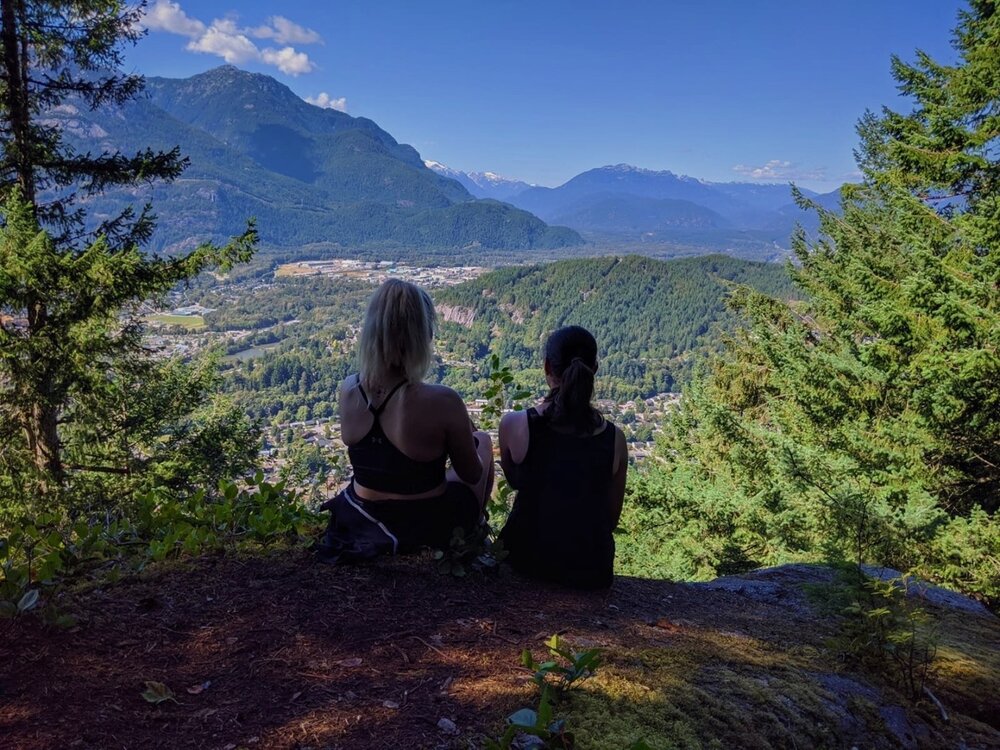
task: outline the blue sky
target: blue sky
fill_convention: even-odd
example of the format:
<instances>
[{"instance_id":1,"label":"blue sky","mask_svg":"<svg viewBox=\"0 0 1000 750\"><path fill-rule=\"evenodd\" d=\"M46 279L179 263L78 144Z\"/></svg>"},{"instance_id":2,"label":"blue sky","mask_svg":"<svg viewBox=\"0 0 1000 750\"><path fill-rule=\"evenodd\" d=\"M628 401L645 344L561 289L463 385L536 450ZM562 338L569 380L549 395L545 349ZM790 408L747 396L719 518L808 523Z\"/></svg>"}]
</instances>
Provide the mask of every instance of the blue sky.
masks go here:
<instances>
[{"instance_id":1,"label":"blue sky","mask_svg":"<svg viewBox=\"0 0 1000 750\"><path fill-rule=\"evenodd\" d=\"M400 141L412 144L423 156L466 171L490 171L544 185L556 185L593 166L626 163L714 180L791 181L819 190L831 190L854 173L855 123L864 110L885 104L904 109L888 70L892 52L911 60L917 47L946 62L954 58L949 42L960 3L955 0L712 0L606 1L520 0L306 2L150 0L146 22L150 33L127 57L127 65L147 75L184 77L227 62L277 77L302 97L373 119Z\"/></svg>"}]
</instances>

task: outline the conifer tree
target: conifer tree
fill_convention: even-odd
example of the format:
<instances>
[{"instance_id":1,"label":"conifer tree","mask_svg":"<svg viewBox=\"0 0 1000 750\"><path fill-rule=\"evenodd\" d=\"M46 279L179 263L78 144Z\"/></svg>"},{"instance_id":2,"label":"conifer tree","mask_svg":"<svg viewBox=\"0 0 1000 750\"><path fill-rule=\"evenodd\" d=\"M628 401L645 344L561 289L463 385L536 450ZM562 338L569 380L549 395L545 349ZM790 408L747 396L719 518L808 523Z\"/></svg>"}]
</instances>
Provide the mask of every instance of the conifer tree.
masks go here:
<instances>
[{"instance_id":1,"label":"conifer tree","mask_svg":"<svg viewBox=\"0 0 1000 750\"><path fill-rule=\"evenodd\" d=\"M154 228L149 204L137 211L128 206L116 215L96 222L87 216L82 199L112 186L126 186L176 178L186 163L177 150L166 152L80 154L64 141L50 114L62 104L94 108L123 103L141 91L142 77L120 72L123 47L140 39L139 22L143 8L115 0L1 0L0 31L0 199L4 225L0 231L0 437L5 441L0 456L4 475L12 485L61 488L67 476L65 435L74 428L77 435L99 440L104 430L92 422L112 407L127 410L146 394L122 391L126 383L154 382L149 373L156 366L142 346L138 306L206 269L249 259L257 240L253 226L223 247L206 244L172 257L152 257L141 250ZM128 466L80 466L84 469L128 473ZM122 419L118 423L134 426L134 420Z\"/></svg>"},{"instance_id":2,"label":"conifer tree","mask_svg":"<svg viewBox=\"0 0 1000 750\"><path fill-rule=\"evenodd\" d=\"M888 564L927 575L992 599L1000 599L1000 529L996 516L1000 499L1000 20L994 0L976 0L960 16L954 39L957 63L945 66L919 51L913 65L894 57L891 68L902 92L914 101L910 113L868 113L859 124L862 185L844 186L841 212L821 211L821 236L814 241L800 231L793 240L798 265L791 270L809 301L790 304L744 289L732 301L748 320L748 327L728 341L725 352L710 363L704 379L688 392L659 453L667 468L639 482L639 491L656 495L685 531L693 569L740 567L792 559L840 558Z\"/></svg>"}]
</instances>

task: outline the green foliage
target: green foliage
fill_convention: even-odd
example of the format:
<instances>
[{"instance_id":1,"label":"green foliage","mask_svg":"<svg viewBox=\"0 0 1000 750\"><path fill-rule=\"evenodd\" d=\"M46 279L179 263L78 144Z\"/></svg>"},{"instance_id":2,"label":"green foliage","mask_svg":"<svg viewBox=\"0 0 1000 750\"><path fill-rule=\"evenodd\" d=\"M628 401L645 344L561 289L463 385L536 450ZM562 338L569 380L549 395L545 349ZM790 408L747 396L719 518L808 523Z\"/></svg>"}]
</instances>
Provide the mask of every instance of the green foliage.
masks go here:
<instances>
[{"instance_id":1,"label":"green foliage","mask_svg":"<svg viewBox=\"0 0 1000 750\"><path fill-rule=\"evenodd\" d=\"M432 556L437 563L438 573L463 578L472 570L488 570L493 569L506 558L507 554L504 550L502 542L496 540L489 524L480 524L470 534L460 527L454 528L448 549L435 551Z\"/></svg>"},{"instance_id":2,"label":"green foliage","mask_svg":"<svg viewBox=\"0 0 1000 750\"><path fill-rule=\"evenodd\" d=\"M496 430L503 414L510 410L516 411L522 408L524 401L533 395L529 390L514 387L515 377L509 364L501 364L500 354L492 353L487 360L485 370L485 386L481 393L485 403L482 409L482 429L489 431Z\"/></svg>"},{"instance_id":3,"label":"green foliage","mask_svg":"<svg viewBox=\"0 0 1000 750\"><path fill-rule=\"evenodd\" d=\"M37 606L41 592L54 591L61 583L89 572L99 577L116 576L121 569L140 569L150 563L186 555L196 555L208 552L265 549L284 542L307 543L317 531L322 521L304 505L300 497L286 490L283 483L270 484L258 473L247 486L221 480L217 497L200 490L184 496L161 487L139 495L123 514L73 521L52 512L22 520L9 535L0 538L0 616L14 616ZM72 624L67 617L56 613L54 625Z\"/></svg>"},{"instance_id":4,"label":"green foliage","mask_svg":"<svg viewBox=\"0 0 1000 750\"><path fill-rule=\"evenodd\" d=\"M286 484L295 487L305 488L310 502L317 501L331 484L338 484L347 479L350 472L346 456L341 453L336 453L305 441L300 438L294 438L291 444L287 446L284 456L284 462L280 471L281 480Z\"/></svg>"},{"instance_id":5,"label":"green foliage","mask_svg":"<svg viewBox=\"0 0 1000 750\"><path fill-rule=\"evenodd\" d=\"M469 534L459 527L455 529L448 549L435 551L434 557L438 562L438 572L463 578L471 569L493 569L508 556L502 543L497 537L513 505L514 491L497 465L494 469L496 476L492 497L487 498L486 509L487 522L480 525ZM484 385L480 429L495 433L502 415L509 410L520 410L523 406L523 400L531 396L530 392L515 387L513 374L509 366L502 364L498 355L493 354L488 358Z\"/></svg>"},{"instance_id":6,"label":"green foliage","mask_svg":"<svg viewBox=\"0 0 1000 750\"><path fill-rule=\"evenodd\" d=\"M186 164L173 144L163 152L140 148L133 157L101 148L77 150L47 118L64 107L119 107L135 97L143 84L140 76L119 74L123 46L137 41L142 8L119 2L50 2L29 0L2 14L3 63L0 67L0 111L5 125L0 131L2 174L0 184L0 430L0 529L10 517L37 507L71 509L79 498L127 496L136 488L138 473L171 484L185 474L195 481L214 470L228 473L244 461L246 440L215 440L230 434L248 435L248 426L233 412L192 413L204 400L176 398L185 390L205 393L204 378L181 376L151 356L144 343L140 306L209 268L226 269L251 257L258 237L252 220L226 245L200 244L189 251L163 257L147 255L141 248L154 229L149 205L137 212L126 204L88 215L96 196L119 185L125 188L177 177ZM176 458L165 460L158 443ZM225 455L230 447L242 456Z\"/></svg>"},{"instance_id":7,"label":"green foliage","mask_svg":"<svg viewBox=\"0 0 1000 750\"><path fill-rule=\"evenodd\" d=\"M631 256L555 262L551 264L502 268L461 285L435 292L436 305L468 312L473 321L469 327L446 323L439 348L448 360L477 361L489 350L510 366L523 382L534 384L541 380L542 348L548 333L569 322L583 326L594 334L600 346L600 364L596 386L598 397L619 400L671 391L676 381L686 377L691 351L711 341L713 325L732 326L737 320L725 307L726 290L734 283L744 283L780 296L792 294L792 285L783 267L719 256L663 261Z\"/></svg>"},{"instance_id":8,"label":"green foliage","mask_svg":"<svg viewBox=\"0 0 1000 750\"><path fill-rule=\"evenodd\" d=\"M581 682L593 676L601 661L600 649L589 649L579 652L573 651L555 634L546 641L550 659L542 662L537 662L528 649L522 650L521 665L534 672L532 680L542 689L551 685L561 692L571 689Z\"/></svg>"},{"instance_id":9,"label":"green foliage","mask_svg":"<svg viewBox=\"0 0 1000 750\"><path fill-rule=\"evenodd\" d=\"M495 432L504 413L524 409L525 401L533 395L530 391L515 384L515 376L509 364L502 364L500 356L496 353L492 353L487 360L483 382L482 397L485 401L481 414L481 429ZM497 463L495 467L496 479L491 497L487 498L486 509L491 527L497 531L503 526L512 507L515 493ZM499 542L493 543L498 549L502 547Z\"/></svg>"},{"instance_id":10,"label":"green foliage","mask_svg":"<svg viewBox=\"0 0 1000 750\"><path fill-rule=\"evenodd\" d=\"M538 709L523 708L510 715L504 732L498 739L487 739L484 746L490 750L507 750L513 747L546 750L567 750L576 747L573 732L567 731L565 719L554 719L553 703L555 699L585 680L593 676L601 660L600 650L594 649L576 652L566 646L556 633L546 641L550 659L538 663L527 648L523 651L521 657L521 665L534 672L533 681L540 689Z\"/></svg>"},{"instance_id":11,"label":"green foliage","mask_svg":"<svg viewBox=\"0 0 1000 750\"><path fill-rule=\"evenodd\" d=\"M922 608L913 604L907 597L908 578L880 580L859 574L859 580L849 586L849 601L841 611L843 618L840 635L833 641L838 650L883 674L896 683L912 698L918 698L926 686L936 652L938 639L934 621Z\"/></svg>"},{"instance_id":12,"label":"green foliage","mask_svg":"<svg viewBox=\"0 0 1000 750\"><path fill-rule=\"evenodd\" d=\"M221 482L219 499L212 499L202 490L181 499L161 490L154 490L139 498L138 505L132 524L132 533L145 543L149 560L158 561L182 554L200 554L206 551L267 548L282 540L304 541L315 532L319 524L317 516L308 510L297 495L287 492L283 483L272 484L265 481L260 472L249 487L243 488L232 482Z\"/></svg>"},{"instance_id":13,"label":"green foliage","mask_svg":"<svg viewBox=\"0 0 1000 750\"><path fill-rule=\"evenodd\" d=\"M542 690L538 709L523 708L510 715L507 720L508 725L499 739L486 738L484 746L487 750L508 750L513 747L537 750L570 750L576 746L573 734L566 730L566 720L553 718L552 696L549 689L546 685Z\"/></svg>"},{"instance_id":14,"label":"green foliage","mask_svg":"<svg viewBox=\"0 0 1000 750\"><path fill-rule=\"evenodd\" d=\"M741 286L730 303L749 325L730 335L684 395L680 410L668 420L653 464L635 489L657 493L648 515L632 521L646 539L661 527L666 568L708 574L745 565L827 559L875 562L918 573L995 602L1000 596L1000 570L996 561L1000 455L1000 208L995 114L1000 88L995 87L1000 20L991 3L974 3L955 33L960 64L943 67L921 54L913 67L894 60L894 74L916 105L910 114L867 115L859 127L864 185L844 187L842 215L813 206L820 216L822 236L812 243L800 232L794 243L798 265L790 269L804 300L788 302Z\"/></svg>"}]
</instances>

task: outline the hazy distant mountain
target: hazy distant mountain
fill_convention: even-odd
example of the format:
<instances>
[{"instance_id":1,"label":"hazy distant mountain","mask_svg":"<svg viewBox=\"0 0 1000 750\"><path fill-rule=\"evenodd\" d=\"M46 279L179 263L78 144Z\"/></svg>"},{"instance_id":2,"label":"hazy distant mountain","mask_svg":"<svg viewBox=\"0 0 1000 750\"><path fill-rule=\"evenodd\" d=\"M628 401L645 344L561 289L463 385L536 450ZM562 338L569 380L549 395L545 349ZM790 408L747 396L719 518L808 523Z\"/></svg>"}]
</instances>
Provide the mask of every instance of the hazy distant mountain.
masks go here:
<instances>
[{"instance_id":1,"label":"hazy distant mountain","mask_svg":"<svg viewBox=\"0 0 1000 750\"><path fill-rule=\"evenodd\" d=\"M714 211L687 200L647 198L623 193L598 193L589 195L572 204L553 221L558 224L569 226L582 230L629 233L656 232L677 228L718 228L731 226L730 222Z\"/></svg>"},{"instance_id":2,"label":"hazy distant mountain","mask_svg":"<svg viewBox=\"0 0 1000 750\"><path fill-rule=\"evenodd\" d=\"M714 183L665 171L656 171L621 164L587 170L557 188L534 187L511 196L508 201L548 221L559 222L581 231L608 234L635 234L658 232L661 239L669 240L672 233L678 241L697 241L699 230L705 230L705 242L723 248L727 245L726 235L716 230L727 227L744 239L749 232L758 242L786 244L796 218L805 219L807 215L793 204L790 187L784 184ZM814 196L813 191L803 190L804 195Z\"/></svg>"},{"instance_id":3,"label":"hazy distant mountain","mask_svg":"<svg viewBox=\"0 0 1000 750\"><path fill-rule=\"evenodd\" d=\"M507 178L492 172L465 172L453 169L436 161L426 160L424 163L428 168L441 175L456 180L461 184L474 196L478 198L489 198L499 200L507 200L514 195L534 186L519 180Z\"/></svg>"},{"instance_id":4,"label":"hazy distant mountain","mask_svg":"<svg viewBox=\"0 0 1000 750\"><path fill-rule=\"evenodd\" d=\"M178 144L191 165L175 184L134 191L120 191L90 201L91 211L109 213L123 201L152 200L160 222L153 248L183 246L208 237L215 239L240 231L247 216L256 216L263 243L286 247L319 242L345 245L380 244L396 247L479 247L505 249L550 248L582 243L578 234L566 228L550 227L531 214L496 202L476 200L462 185L427 168L414 148L400 143L370 120L310 105L272 78L225 66L185 79L149 78L144 98L94 112L66 105L51 115L78 149L95 152L146 148L169 149Z\"/></svg>"},{"instance_id":5,"label":"hazy distant mountain","mask_svg":"<svg viewBox=\"0 0 1000 750\"><path fill-rule=\"evenodd\" d=\"M818 214L814 211L803 211L795 202L789 202L779 207L775 212L775 219L768 229L776 233L790 235L796 225L802 226L808 233L815 234L819 228ZM827 210L840 212L841 190L837 189L828 193L809 195L810 200Z\"/></svg>"}]
</instances>

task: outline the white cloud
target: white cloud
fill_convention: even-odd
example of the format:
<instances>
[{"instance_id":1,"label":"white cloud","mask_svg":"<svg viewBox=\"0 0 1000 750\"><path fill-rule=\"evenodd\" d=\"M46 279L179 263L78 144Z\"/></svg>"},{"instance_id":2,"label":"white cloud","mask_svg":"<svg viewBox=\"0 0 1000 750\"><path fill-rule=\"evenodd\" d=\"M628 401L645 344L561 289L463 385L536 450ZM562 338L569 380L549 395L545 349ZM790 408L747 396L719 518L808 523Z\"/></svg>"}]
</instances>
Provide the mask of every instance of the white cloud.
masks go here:
<instances>
[{"instance_id":1,"label":"white cloud","mask_svg":"<svg viewBox=\"0 0 1000 750\"><path fill-rule=\"evenodd\" d=\"M313 44L322 43L322 39L318 32L304 27L282 16L274 16L269 18L267 24L254 28L250 35L260 38L273 39L280 44Z\"/></svg>"},{"instance_id":2,"label":"white cloud","mask_svg":"<svg viewBox=\"0 0 1000 750\"><path fill-rule=\"evenodd\" d=\"M347 112L347 101L345 97L334 98L323 91L315 97L305 96L305 101L310 104L326 109L333 109L342 112Z\"/></svg>"},{"instance_id":3,"label":"white cloud","mask_svg":"<svg viewBox=\"0 0 1000 750\"><path fill-rule=\"evenodd\" d=\"M206 30L205 24L199 20L188 17L178 3L167 0L157 0L153 5L149 6L145 13L142 23L144 27L154 31L163 31L193 38L202 35Z\"/></svg>"},{"instance_id":4,"label":"white cloud","mask_svg":"<svg viewBox=\"0 0 1000 750\"><path fill-rule=\"evenodd\" d=\"M227 63L236 64L261 59L261 52L252 41L242 34L231 34L213 25L204 34L188 43L186 48L192 51L216 55L223 58Z\"/></svg>"},{"instance_id":5,"label":"white cloud","mask_svg":"<svg viewBox=\"0 0 1000 750\"><path fill-rule=\"evenodd\" d=\"M240 28L237 24L235 17L225 17L212 20L211 26L213 28L224 35L246 35L246 31Z\"/></svg>"},{"instance_id":6,"label":"white cloud","mask_svg":"<svg viewBox=\"0 0 1000 750\"><path fill-rule=\"evenodd\" d=\"M193 52L217 55L230 64L257 62L273 66L287 75L296 76L315 70L315 65L307 54L292 47L288 43L313 44L322 42L320 35L281 16L273 16L263 25L253 29L240 27L235 16L214 19L210 24L188 16L176 1L170 0L156 0L145 12L142 25L153 31L161 31L187 37L186 49ZM271 39L286 46L276 49L271 47L259 48L250 37Z\"/></svg>"},{"instance_id":7,"label":"white cloud","mask_svg":"<svg viewBox=\"0 0 1000 750\"><path fill-rule=\"evenodd\" d=\"M741 164L733 166L733 171L751 179L768 180L820 180L825 179L824 169L800 169L795 163L785 160L773 159L760 166L752 166Z\"/></svg>"},{"instance_id":8,"label":"white cloud","mask_svg":"<svg viewBox=\"0 0 1000 750\"><path fill-rule=\"evenodd\" d=\"M267 48L262 51L260 60L268 64L273 65L286 74L294 76L312 71L315 67L306 53L297 51L292 47L288 46L278 50Z\"/></svg>"}]
</instances>

